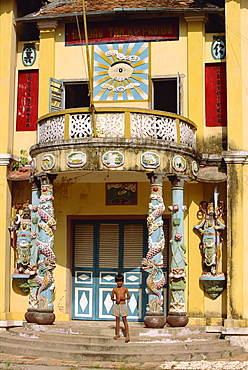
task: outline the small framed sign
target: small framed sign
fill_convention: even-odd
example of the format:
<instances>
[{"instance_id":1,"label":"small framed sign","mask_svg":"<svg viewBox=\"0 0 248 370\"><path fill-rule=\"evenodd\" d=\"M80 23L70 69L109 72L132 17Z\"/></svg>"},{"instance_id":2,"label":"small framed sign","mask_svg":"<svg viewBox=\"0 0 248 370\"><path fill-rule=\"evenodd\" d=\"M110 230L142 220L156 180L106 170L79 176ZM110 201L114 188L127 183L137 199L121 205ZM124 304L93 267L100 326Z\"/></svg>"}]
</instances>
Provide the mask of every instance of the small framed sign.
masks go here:
<instances>
[{"instance_id":1,"label":"small framed sign","mask_svg":"<svg viewBox=\"0 0 248 370\"><path fill-rule=\"evenodd\" d=\"M24 66L32 66L34 63L36 59L36 53L35 44L33 43L25 43L23 48L22 57L22 61Z\"/></svg>"},{"instance_id":2,"label":"small framed sign","mask_svg":"<svg viewBox=\"0 0 248 370\"><path fill-rule=\"evenodd\" d=\"M107 183L106 186L106 205L137 205L137 183Z\"/></svg>"},{"instance_id":3,"label":"small framed sign","mask_svg":"<svg viewBox=\"0 0 248 370\"><path fill-rule=\"evenodd\" d=\"M214 59L219 60L224 58L226 54L225 36L213 36L213 39L211 47L211 53Z\"/></svg>"}]
</instances>

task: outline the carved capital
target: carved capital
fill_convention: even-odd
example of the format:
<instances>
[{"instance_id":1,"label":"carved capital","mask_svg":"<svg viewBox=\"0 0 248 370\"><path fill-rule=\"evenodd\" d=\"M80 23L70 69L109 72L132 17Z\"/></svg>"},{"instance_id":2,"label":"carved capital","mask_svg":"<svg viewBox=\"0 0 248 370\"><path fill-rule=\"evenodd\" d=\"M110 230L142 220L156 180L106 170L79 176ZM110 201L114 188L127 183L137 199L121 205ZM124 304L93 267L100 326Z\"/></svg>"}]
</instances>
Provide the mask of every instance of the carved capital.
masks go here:
<instances>
[{"instance_id":1,"label":"carved capital","mask_svg":"<svg viewBox=\"0 0 248 370\"><path fill-rule=\"evenodd\" d=\"M164 172L155 171L147 173L147 177L148 177L151 183L155 183L155 182L159 183L163 183L163 180L166 175L166 173Z\"/></svg>"},{"instance_id":2,"label":"carved capital","mask_svg":"<svg viewBox=\"0 0 248 370\"><path fill-rule=\"evenodd\" d=\"M185 175L169 175L168 178L171 183L173 187L182 187L184 186L184 182L189 178Z\"/></svg>"}]
</instances>

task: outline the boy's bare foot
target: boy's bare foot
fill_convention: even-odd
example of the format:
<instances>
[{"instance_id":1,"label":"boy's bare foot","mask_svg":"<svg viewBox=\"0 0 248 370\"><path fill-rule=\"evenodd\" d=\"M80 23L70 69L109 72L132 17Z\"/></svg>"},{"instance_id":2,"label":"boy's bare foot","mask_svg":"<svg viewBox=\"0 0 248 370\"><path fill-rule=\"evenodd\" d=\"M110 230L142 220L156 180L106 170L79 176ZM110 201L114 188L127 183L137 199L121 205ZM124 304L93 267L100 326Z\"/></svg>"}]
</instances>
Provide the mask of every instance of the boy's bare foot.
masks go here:
<instances>
[{"instance_id":1,"label":"boy's bare foot","mask_svg":"<svg viewBox=\"0 0 248 370\"><path fill-rule=\"evenodd\" d=\"M127 343L131 340L129 339L131 338L127 337L126 336L125 343Z\"/></svg>"},{"instance_id":2,"label":"boy's bare foot","mask_svg":"<svg viewBox=\"0 0 248 370\"><path fill-rule=\"evenodd\" d=\"M112 338L116 340L121 337L120 336L120 335L116 335Z\"/></svg>"}]
</instances>

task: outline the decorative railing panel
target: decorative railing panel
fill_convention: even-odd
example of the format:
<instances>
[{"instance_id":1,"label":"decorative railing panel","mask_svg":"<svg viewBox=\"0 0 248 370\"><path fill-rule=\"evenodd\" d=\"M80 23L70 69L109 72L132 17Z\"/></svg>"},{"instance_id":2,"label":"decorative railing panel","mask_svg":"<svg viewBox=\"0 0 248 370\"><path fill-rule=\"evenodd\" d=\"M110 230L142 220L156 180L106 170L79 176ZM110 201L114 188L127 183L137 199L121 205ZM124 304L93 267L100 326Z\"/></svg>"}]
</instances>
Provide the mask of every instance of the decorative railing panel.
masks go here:
<instances>
[{"instance_id":1,"label":"decorative railing panel","mask_svg":"<svg viewBox=\"0 0 248 370\"><path fill-rule=\"evenodd\" d=\"M57 116L50 118L46 120L43 120L39 122L38 131L39 139L39 143L53 141L57 140L64 139L64 132L65 124L64 126L65 119L65 115L60 115L62 116Z\"/></svg>"},{"instance_id":2,"label":"decorative railing panel","mask_svg":"<svg viewBox=\"0 0 248 370\"><path fill-rule=\"evenodd\" d=\"M193 122L186 118L168 112L154 111L142 109L115 108L98 108L93 117L87 107L82 109L68 110L57 112L41 117L38 121L38 142L41 143L59 140L78 139L90 137L113 138L145 138L173 142L187 145L188 147L196 149L196 128Z\"/></svg>"},{"instance_id":3,"label":"decorative railing panel","mask_svg":"<svg viewBox=\"0 0 248 370\"><path fill-rule=\"evenodd\" d=\"M125 114L116 112L117 113L100 113L96 115L96 133L98 137L124 137L124 131L125 127L124 122L124 115Z\"/></svg>"},{"instance_id":4,"label":"decorative railing panel","mask_svg":"<svg viewBox=\"0 0 248 370\"><path fill-rule=\"evenodd\" d=\"M89 114L71 114L70 116L69 131L69 138L74 139L89 137L91 137L93 132L92 129L91 115Z\"/></svg>"},{"instance_id":5,"label":"decorative railing panel","mask_svg":"<svg viewBox=\"0 0 248 370\"><path fill-rule=\"evenodd\" d=\"M175 119L155 115L145 114L131 113L131 137L135 137L148 138L165 140L172 141L176 141L176 130Z\"/></svg>"},{"instance_id":6,"label":"decorative railing panel","mask_svg":"<svg viewBox=\"0 0 248 370\"><path fill-rule=\"evenodd\" d=\"M180 121L180 142L184 144L186 144L191 147L194 148L196 147L196 130L192 130L192 129L187 122Z\"/></svg>"}]
</instances>

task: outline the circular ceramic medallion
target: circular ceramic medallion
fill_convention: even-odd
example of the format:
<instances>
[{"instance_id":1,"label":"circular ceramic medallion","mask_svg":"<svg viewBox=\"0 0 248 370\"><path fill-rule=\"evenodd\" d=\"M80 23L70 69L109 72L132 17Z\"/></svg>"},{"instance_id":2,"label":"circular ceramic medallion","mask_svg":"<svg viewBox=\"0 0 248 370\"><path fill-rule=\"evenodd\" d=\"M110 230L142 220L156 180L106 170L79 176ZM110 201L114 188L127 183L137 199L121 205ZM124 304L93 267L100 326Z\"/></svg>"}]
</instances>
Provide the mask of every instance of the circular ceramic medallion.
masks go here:
<instances>
[{"instance_id":1,"label":"circular ceramic medallion","mask_svg":"<svg viewBox=\"0 0 248 370\"><path fill-rule=\"evenodd\" d=\"M198 163L195 161L193 161L192 164L192 172L194 176L197 176L199 170Z\"/></svg>"},{"instance_id":2,"label":"circular ceramic medallion","mask_svg":"<svg viewBox=\"0 0 248 370\"><path fill-rule=\"evenodd\" d=\"M67 161L67 165L72 168L77 168L82 167L86 164L87 158L85 153L81 152L70 152L72 153L68 154L66 159Z\"/></svg>"},{"instance_id":3,"label":"circular ceramic medallion","mask_svg":"<svg viewBox=\"0 0 248 370\"><path fill-rule=\"evenodd\" d=\"M172 161L172 165L175 171L180 172L184 172L186 169L186 161L184 157L177 155L179 156L175 156Z\"/></svg>"},{"instance_id":4,"label":"circular ceramic medallion","mask_svg":"<svg viewBox=\"0 0 248 370\"><path fill-rule=\"evenodd\" d=\"M46 154L42 156L41 161L41 166L43 170L50 170L54 167L55 163L55 159L54 155L50 154Z\"/></svg>"},{"instance_id":5,"label":"circular ceramic medallion","mask_svg":"<svg viewBox=\"0 0 248 370\"><path fill-rule=\"evenodd\" d=\"M121 152L117 151L107 151L102 157L102 164L109 168L115 168L120 166L123 165L124 161L124 156Z\"/></svg>"},{"instance_id":6,"label":"circular ceramic medallion","mask_svg":"<svg viewBox=\"0 0 248 370\"><path fill-rule=\"evenodd\" d=\"M157 168L160 164L160 157L156 153L150 152L146 152L141 155L141 163L143 167L153 169L153 168Z\"/></svg>"}]
</instances>

